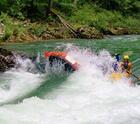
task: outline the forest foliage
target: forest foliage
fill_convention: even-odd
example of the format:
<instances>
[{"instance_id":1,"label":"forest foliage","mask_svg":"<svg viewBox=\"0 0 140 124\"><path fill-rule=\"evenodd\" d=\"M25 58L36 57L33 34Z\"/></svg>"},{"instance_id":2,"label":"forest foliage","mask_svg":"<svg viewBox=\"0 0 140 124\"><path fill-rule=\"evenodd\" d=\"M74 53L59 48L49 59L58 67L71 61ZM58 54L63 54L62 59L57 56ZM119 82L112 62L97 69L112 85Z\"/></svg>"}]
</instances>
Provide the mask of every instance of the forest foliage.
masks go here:
<instances>
[{"instance_id":1,"label":"forest foliage","mask_svg":"<svg viewBox=\"0 0 140 124\"><path fill-rule=\"evenodd\" d=\"M36 26L32 26L35 24L26 24L26 27L23 23L28 19L32 22L41 22L45 23L46 26L48 24L45 22L53 22L56 20L56 16L52 15L50 10L52 9L56 11L57 13L63 17L76 29L80 27L92 27L97 29L100 33L108 32L108 30L113 29L120 27L123 28L132 29L134 33L140 32L140 22L139 24L140 18L140 1L138 0L0 0L0 21L4 22L5 28L5 34L3 40L7 39L13 34L16 32L19 35L25 32L31 31L34 34L38 36L44 32L44 25L41 24L43 23L36 24Z\"/></svg>"},{"instance_id":2,"label":"forest foliage","mask_svg":"<svg viewBox=\"0 0 140 124\"><path fill-rule=\"evenodd\" d=\"M139 19L140 5L140 1L138 0L0 0L0 11L6 13L7 13L12 16L20 19L29 18L47 18L49 6L50 6L49 3L51 3L51 7L58 10L59 11L64 13L65 14L71 15L76 11L77 11L81 8L86 5L91 6L91 8L95 8L96 5L96 8L103 8L103 9L111 11L115 11L119 12L124 16L131 16L138 17ZM98 9L96 10L99 11Z\"/></svg>"}]
</instances>

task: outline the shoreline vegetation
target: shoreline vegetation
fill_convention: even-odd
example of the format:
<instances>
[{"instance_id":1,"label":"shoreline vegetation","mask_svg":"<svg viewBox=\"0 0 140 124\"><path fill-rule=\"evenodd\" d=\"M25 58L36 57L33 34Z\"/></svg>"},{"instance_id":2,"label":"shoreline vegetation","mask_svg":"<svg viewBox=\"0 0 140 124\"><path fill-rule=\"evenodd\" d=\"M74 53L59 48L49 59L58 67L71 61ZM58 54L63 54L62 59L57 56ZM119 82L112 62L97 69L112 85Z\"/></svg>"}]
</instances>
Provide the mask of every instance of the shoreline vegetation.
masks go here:
<instances>
[{"instance_id":1,"label":"shoreline vegetation","mask_svg":"<svg viewBox=\"0 0 140 124\"><path fill-rule=\"evenodd\" d=\"M85 39L99 39L104 38L105 35L121 35L140 34L140 14L139 16L140 10L140 2L137 0L109 0L107 3L106 0L77 0L48 0L47 2L43 2L39 0L33 1L35 0L25 0L24 2L21 0L14 1L6 0L2 0L0 3L1 12L0 15L0 42L8 43L17 42L29 42L41 40L58 39L84 38Z\"/></svg>"}]
</instances>

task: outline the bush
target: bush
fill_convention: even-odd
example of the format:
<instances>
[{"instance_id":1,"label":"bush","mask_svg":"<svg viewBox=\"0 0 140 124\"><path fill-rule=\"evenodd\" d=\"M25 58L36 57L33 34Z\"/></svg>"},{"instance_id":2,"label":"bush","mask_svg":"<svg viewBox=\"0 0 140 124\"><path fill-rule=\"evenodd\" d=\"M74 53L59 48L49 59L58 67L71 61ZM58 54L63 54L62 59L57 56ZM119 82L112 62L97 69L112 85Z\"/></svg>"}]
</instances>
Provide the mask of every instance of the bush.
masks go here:
<instances>
[{"instance_id":1,"label":"bush","mask_svg":"<svg viewBox=\"0 0 140 124\"><path fill-rule=\"evenodd\" d=\"M13 24L13 20L6 14L5 13L1 13L0 18L3 23L4 23L5 27L5 37L8 38L11 34L12 36L14 25Z\"/></svg>"},{"instance_id":2,"label":"bush","mask_svg":"<svg viewBox=\"0 0 140 124\"><path fill-rule=\"evenodd\" d=\"M133 17L128 16L128 17L123 16L120 12L116 11L109 11L105 9L99 8L98 6L94 6L86 4L85 5L77 10L72 16L68 17L68 18L71 22L75 24L78 23L81 25L86 25L95 27L99 30L105 29L109 27L136 27L140 26L139 21L139 20Z\"/></svg>"},{"instance_id":3,"label":"bush","mask_svg":"<svg viewBox=\"0 0 140 124\"><path fill-rule=\"evenodd\" d=\"M16 34L18 35L19 33L19 35L26 31L26 30L24 26L24 24L23 24L19 21L15 20L6 14L5 13L1 13L0 18L1 20L5 26L5 34L3 38L3 40L7 40L9 37L13 35L16 30Z\"/></svg>"},{"instance_id":4,"label":"bush","mask_svg":"<svg viewBox=\"0 0 140 124\"><path fill-rule=\"evenodd\" d=\"M31 25L29 29L28 30L33 34L37 36L40 36L45 30L46 32L46 26L41 26L44 24L34 24L36 25Z\"/></svg>"}]
</instances>

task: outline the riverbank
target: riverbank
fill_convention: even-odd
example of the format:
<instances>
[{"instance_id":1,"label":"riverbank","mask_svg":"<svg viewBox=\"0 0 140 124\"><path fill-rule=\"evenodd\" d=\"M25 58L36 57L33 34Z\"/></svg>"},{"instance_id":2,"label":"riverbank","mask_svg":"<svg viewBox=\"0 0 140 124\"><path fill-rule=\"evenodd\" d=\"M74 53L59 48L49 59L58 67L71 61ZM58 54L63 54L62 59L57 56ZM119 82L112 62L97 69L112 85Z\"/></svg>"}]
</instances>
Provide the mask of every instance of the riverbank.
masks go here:
<instances>
[{"instance_id":1,"label":"riverbank","mask_svg":"<svg viewBox=\"0 0 140 124\"><path fill-rule=\"evenodd\" d=\"M93 20L96 18L92 17L85 17L89 14L91 14L91 12L87 13L85 10L86 14L79 18L80 14L76 16L76 12L75 15L71 15L71 17L65 16L61 12L60 16L63 17L64 23L58 18L54 14L50 15L51 19L35 21L33 21L29 19L20 20L16 18L14 18L4 13L1 14L0 17L2 21L1 25L2 25L0 28L3 28L0 31L1 36L0 41L3 42L7 43L20 42L30 42L43 40L58 39L67 39L76 38L95 39L101 39L105 37L103 36L110 35L125 35L136 34L140 34L140 25L138 25L138 19L128 18L124 19L123 21L117 22L118 17L117 16L110 18L111 21L114 17L115 22L111 22L108 20L106 20L107 15L109 12L105 12L107 13L105 16L105 13L101 13L106 17L102 18L98 17L98 15L96 15L97 20ZM113 13L110 13L112 15L113 17ZM67 25L70 26L71 27L67 27ZM96 21L99 20L99 22ZM96 24L93 23L97 22L96 23ZM122 18L124 17L119 17ZM122 23L125 22L124 24Z\"/></svg>"}]
</instances>

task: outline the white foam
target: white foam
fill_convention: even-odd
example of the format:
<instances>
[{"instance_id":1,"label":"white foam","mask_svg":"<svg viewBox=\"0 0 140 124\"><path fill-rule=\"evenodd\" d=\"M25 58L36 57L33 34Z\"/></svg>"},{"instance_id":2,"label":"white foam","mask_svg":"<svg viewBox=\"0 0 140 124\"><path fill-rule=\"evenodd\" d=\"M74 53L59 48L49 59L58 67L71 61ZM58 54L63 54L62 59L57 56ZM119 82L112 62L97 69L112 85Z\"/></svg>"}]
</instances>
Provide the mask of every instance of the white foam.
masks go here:
<instances>
[{"instance_id":1,"label":"white foam","mask_svg":"<svg viewBox=\"0 0 140 124\"><path fill-rule=\"evenodd\" d=\"M26 71L33 67L33 65L29 59L26 59L24 60L19 57L17 57L17 63L21 64L20 65L20 68L14 68L10 70L5 72L6 73L1 74L0 92L0 104L11 102L25 95L30 92L36 88L41 85L43 79L41 75L40 74L36 74Z\"/></svg>"},{"instance_id":2,"label":"white foam","mask_svg":"<svg viewBox=\"0 0 140 124\"><path fill-rule=\"evenodd\" d=\"M102 52L97 56L91 52L90 54L83 50L79 50L74 52L70 51L68 54L73 56L76 60L80 62L81 66L79 70L70 75L66 82L55 90L46 95L44 100L36 97L29 98L24 100L23 102L16 105L6 105L0 108L0 121L6 124L139 124L140 122L140 102L139 104L140 98L140 87L130 87L124 80L117 82L112 83L108 78L104 76L98 63L103 64L102 59L107 58L109 64L112 60L108 53L105 51Z\"/></svg>"}]
</instances>

